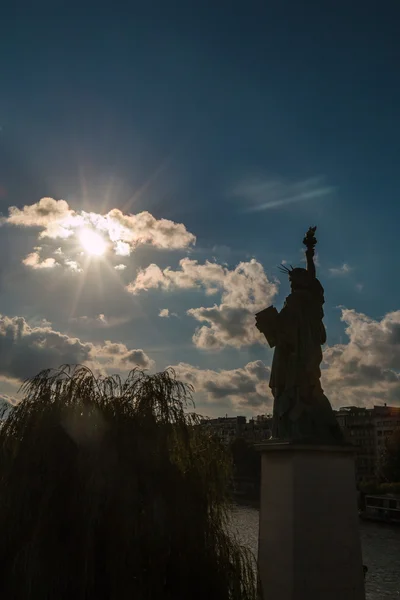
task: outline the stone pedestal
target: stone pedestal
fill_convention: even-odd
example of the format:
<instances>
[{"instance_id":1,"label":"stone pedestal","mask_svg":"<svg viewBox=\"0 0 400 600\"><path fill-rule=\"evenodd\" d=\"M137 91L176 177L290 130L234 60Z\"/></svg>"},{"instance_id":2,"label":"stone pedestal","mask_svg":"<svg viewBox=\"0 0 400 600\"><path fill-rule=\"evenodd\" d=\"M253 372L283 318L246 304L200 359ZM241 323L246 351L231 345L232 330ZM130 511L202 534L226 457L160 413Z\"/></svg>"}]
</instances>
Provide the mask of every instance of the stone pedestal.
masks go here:
<instances>
[{"instance_id":1,"label":"stone pedestal","mask_svg":"<svg viewBox=\"0 0 400 600\"><path fill-rule=\"evenodd\" d=\"M261 581L265 600L365 600L364 581L355 483L354 450L347 446L310 446L287 443L266 443L258 447L262 454L261 494L258 559Z\"/></svg>"}]
</instances>

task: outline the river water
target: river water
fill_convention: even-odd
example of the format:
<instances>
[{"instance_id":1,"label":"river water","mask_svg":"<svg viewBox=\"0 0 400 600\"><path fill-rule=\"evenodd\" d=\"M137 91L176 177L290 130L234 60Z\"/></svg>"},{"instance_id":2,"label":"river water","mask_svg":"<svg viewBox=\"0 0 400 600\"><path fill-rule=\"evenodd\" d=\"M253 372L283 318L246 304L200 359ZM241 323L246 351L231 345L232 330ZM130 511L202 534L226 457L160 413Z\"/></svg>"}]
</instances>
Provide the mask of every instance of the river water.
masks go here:
<instances>
[{"instance_id":1,"label":"river water","mask_svg":"<svg viewBox=\"0 0 400 600\"><path fill-rule=\"evenodd\" d=\"M392 526L370 522L360 521L360 531L363 555L363 561L368 567L368 572L366 578L366 600L374 600L389 599L393 600L400 599L400 527ZM234 506L232 516L232 528L238 536L242 543L250 548L257 557L258 535L259 511L253 507Z\"/></svg>"}]
</instances>

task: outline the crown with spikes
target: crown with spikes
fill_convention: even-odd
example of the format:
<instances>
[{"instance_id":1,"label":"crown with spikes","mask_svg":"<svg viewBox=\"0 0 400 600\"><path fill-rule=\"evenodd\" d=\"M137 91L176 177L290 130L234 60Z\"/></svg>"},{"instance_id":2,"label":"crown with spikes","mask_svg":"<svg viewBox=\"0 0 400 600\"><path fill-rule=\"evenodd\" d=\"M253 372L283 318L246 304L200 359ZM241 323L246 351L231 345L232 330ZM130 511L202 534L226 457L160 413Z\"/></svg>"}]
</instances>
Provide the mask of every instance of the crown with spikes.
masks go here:
<instances>
[{"instance_id":1,"label":"crown with spikes","mask_svg":"<svg viewBox=\"0 0 400 600\"><path fill-rule=\"evenodd\" d=\"M278 266L279 271L290 276L294 269L292 265L289 265L289 267L283 264L282 264Z\"/></svg>"}]
</instances>

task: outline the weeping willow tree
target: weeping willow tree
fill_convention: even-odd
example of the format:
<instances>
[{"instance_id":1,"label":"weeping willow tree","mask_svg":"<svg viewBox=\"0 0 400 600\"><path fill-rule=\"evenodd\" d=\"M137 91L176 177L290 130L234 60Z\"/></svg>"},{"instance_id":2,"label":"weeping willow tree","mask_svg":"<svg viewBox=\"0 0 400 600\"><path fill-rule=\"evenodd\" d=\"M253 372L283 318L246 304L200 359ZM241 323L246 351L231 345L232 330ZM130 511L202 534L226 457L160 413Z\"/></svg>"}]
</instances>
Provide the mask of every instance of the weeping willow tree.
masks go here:
<instances>
[{"instance_id":1,"label":"weeping willow tree","mask_svg":"<svg viewBox=\"0 0 400 600\"><path fill-rule=\"evenodd\" d=\"M0 430L0 597L18 600L49 599L122 600L126 599L151 600L252 600L256 598L256 580L252 555L228 532L229 506L227 494L230 466L225 450L199 425L199 417L190 411L193 407L191 388L177 381L172 370L150 376L136 369L123 381L118 376L96 377L88 368L67 366L55 371L47 370L24 383L22 401L4 420Z\"/></svg>"}]
</instances>

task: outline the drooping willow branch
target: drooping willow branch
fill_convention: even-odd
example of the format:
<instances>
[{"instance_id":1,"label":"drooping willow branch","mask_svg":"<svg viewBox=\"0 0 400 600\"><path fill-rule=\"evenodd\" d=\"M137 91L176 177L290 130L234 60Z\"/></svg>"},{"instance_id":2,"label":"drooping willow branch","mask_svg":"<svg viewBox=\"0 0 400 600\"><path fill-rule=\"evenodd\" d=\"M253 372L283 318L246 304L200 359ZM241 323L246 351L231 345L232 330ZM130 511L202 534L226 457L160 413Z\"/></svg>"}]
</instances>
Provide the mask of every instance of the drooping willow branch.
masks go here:
<instances>
[{"instance_id":1,"label":"drooping willow branch","mask_svg":"<svg viewBox=\"0 0 400 600\"><path fill-rule=\"evenodd\" d=\"M178 381L172 369L153 375L134 369L125 380L118 376L97 377L86 366L65 366L60 369L43 371L22 385L23 401L9 413L0 430L0 595L18 600L79 598L91 600L136 598L150 600L203 600L208 597L220 600L255 600L256 586L252 557L227 530L229 515L228 483L230 476L230 462L225 450L207 430L199 426L200 417L195 413L191 387Z\"/></svg>"}]
</instances>

